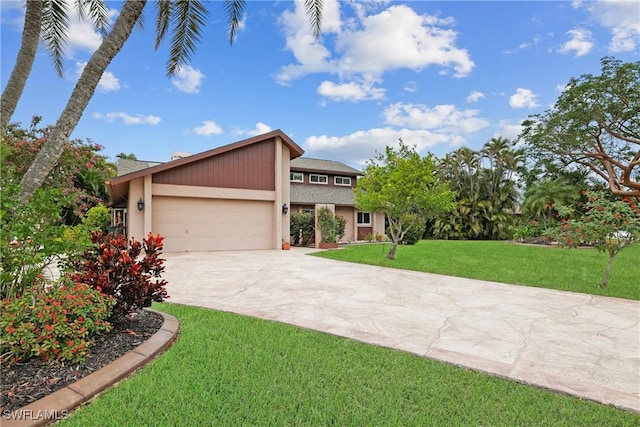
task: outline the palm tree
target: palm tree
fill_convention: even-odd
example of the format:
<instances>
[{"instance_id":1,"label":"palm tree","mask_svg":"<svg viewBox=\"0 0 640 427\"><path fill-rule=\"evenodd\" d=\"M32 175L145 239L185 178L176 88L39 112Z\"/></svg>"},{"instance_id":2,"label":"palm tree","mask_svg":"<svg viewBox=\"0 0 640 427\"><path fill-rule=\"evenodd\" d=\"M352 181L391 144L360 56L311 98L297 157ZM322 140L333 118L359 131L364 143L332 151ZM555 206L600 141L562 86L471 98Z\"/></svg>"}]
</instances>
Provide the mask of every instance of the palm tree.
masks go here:
<instances>
[{"instance_id":1,"label":"palm tree","mask_svg":"<svg viewBox=\"0 0 640 427\"><path fill-rule=\"evenodd\" d=\"M62 0L34 0L26 2L25 19L20 47L15 64L9 79L0 99L0 133L4 136L4 131L12 116L22 94L36 55L39 39L42 38L53 59L55 70L62 77L62 53L66 42L69 25L66 1ZM76 0L75 4L78 12L81 17L88 15L95 29L99 30L102 34L106 33L108 22L107 10L102 0Z\"/></svg>"},{"instance_id":2,"label":"palm tree","mask_svg":"<svg viewBox=\"0 0 640 427\"><path fill-rule=\"evenodd\" d=\"M110 63L127 41L133 29L139 22L147 0L126 0L113 27L100 46L93 54L84 69L68 101L49 138L22 179L19 205L24 206L39 187L60 156L65 142L75 128L94 93L101 77ZM160 0L155 3L158 11L156 26L156 49L169 31L172 33L170 54L166 72L171 75L187 62L195 49L195 43L199 41L207 13L206 9L200 0L181 1L177 0ZM241 21L245 0L225 0L224 5L228 18L228 25L231 45ZM313 29L315 36L319 38L323 0L305 0L305 8Z\"/></svg>"},{"instance_id":3,"label":"palm tree","mask_svg":"<svg viewBox=\"0 0 640 427\"><path fill-rule=\"evenodd\" d=\"M528 188L525 194L525 200L523 206L523 211L542 216L544 226L549 227L549 221L553 218L554 205L565 205L574 203L580 198L579 190L565 179L559 178L557 179L543 181Z\"/></svg>"}]
</instances>

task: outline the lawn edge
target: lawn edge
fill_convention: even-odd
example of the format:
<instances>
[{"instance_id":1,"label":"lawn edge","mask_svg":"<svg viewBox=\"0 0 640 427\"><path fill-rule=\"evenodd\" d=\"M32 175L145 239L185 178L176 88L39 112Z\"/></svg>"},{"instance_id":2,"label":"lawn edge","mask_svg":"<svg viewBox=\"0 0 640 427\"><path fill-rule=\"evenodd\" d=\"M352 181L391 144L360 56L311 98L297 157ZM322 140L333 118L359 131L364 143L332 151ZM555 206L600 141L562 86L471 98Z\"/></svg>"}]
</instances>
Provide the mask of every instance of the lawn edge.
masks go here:
<instances>
[{"instance_id":1,"label":"lawn edge","mask_svg":"<svg viewBox=\"0 0 640 427\"><path fill-rule=\"evenodd\" d=\"M90 400L103 391L129 376L142 367L149 363L166 350L176 341L180 328L178 320L172 315L152 309L144 309L161 315L164 321L159 330L147 340L138 346L107 365L85 377L45 397L20 408L8 414L3 414L1 423L3 427L39 427L67 417L71 411Z\"/></svg>"}]
</instances>

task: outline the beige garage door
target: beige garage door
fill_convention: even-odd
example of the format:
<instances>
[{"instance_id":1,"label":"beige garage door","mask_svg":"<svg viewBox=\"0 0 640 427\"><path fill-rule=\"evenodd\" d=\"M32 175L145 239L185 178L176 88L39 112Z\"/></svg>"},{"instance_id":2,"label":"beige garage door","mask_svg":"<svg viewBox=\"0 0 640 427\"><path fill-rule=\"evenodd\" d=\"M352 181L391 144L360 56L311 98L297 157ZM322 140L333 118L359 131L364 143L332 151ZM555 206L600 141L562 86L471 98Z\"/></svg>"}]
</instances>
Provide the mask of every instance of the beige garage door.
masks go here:
<instances>
[{"instance_id":1,"label":"beige garage door","mask_svg":"<svg viewBox=\"0 0 640 427\"><path fill-rule=\"evenodd\" d=\"M198 251L260 249L271 249L273 245L273 203L266 201L249 201L169 197L154 196L153 201L153 232L158 233L165 237L165 251Z\"/></svg>"}]
</instances>

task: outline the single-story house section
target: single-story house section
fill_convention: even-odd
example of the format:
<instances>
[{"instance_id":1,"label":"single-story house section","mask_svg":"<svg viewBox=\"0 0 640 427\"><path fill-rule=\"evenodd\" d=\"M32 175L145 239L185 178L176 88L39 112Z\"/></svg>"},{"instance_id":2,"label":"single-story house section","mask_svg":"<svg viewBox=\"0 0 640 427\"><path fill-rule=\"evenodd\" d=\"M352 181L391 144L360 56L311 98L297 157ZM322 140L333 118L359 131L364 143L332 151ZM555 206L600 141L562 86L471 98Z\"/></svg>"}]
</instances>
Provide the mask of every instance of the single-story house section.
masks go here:
<instances>
[{"instance_id":1,"label":"single-story house section","mask_svg":"<svg viewBox=\"0 0 640 427\"><path fill-rule=\"evenodd\" d=\"M128 236L140 240L150 232L165 236L165 251L199 251L265 249L281 249L283 241L289 241L290 161L302 155L304 151L280 129L198 154L182 157L167 163L157 164L117 176L106 183L117 220Z\"/></svg>"},{"instance_id":2,"label":"single-story house section","mask_svg":"<svg viewBox=\"0 0 640 427\"><path fill-rule=\"evenodd\" d=\"M355 207L355 194L354 189L357 184L358 177L362 175L360 171L338 161L299 157L291 160L290 173L290 205L293 213L306 212L315 212L322 206L328 207L338 216L342 216L346 220L345 233L340 242L348 242L366 240L368 236L385 235L385 214L360 211ZM316 241L320 238L317 231Z\"/></svg>"}]
</instances>

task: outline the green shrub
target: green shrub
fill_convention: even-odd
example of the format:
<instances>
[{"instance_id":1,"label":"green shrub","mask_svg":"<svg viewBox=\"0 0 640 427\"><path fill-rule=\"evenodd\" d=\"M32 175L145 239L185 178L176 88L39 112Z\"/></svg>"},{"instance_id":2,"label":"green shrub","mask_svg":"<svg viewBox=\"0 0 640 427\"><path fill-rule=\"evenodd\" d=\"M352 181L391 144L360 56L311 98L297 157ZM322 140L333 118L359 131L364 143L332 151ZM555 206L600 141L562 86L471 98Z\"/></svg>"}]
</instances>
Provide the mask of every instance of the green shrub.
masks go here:
<instances>
[{"instance_id":1,"label":"green shrub","mask_svg":"<svg viewBox=\"0 0 640 427\"><path fill-rule=\"evenodd\" d=\"M0 301L0 347L2 354L2 362L16 363L34 357L76 362L83 360L93 342L91 337L101 332L110 331L111 325L106 321L116 300L84 284L77 283L66 285L46 291L36 288L29 288L21 295L14 298L6 298Z\"/></svg>"},{"instance_id":2,"label":"green shrub","mask_svg":"<svg viewBox=\"0 0 640 427\"><path fill-rule=\"evenodd\" d=\"M318 210L317 215L318 226L320 230L321 236L321 242L328 243L337 243L339 236L339 228L341 225L340 221L337 219L333 211L327 207L323 207Z\"/></svg>"},{"instance_id":3,"label":"green shrub","mask_svg":"<svg viewBox=\"0 0 640 427\"><path fill-rule=\"evenodd\" d=\"M315 237L315 215L311 212L302 212L291 215L290 224L290 232L293 237L293 243L297 245L308 246Z\"/></svg>"},{"instance_id":4,"label":"green shrub","mask_svg":"<svg viewBox=\"0 0 640 427\"><path fill-rule=\"evenodd\" d=\"M111 223L111 213L110 209L101 204L99 204L91 208L87 211L86 216L82 217L81 221L83 225L87 227L91 231L101 231L105 232Z\"/></svg>"}]
</instances>

